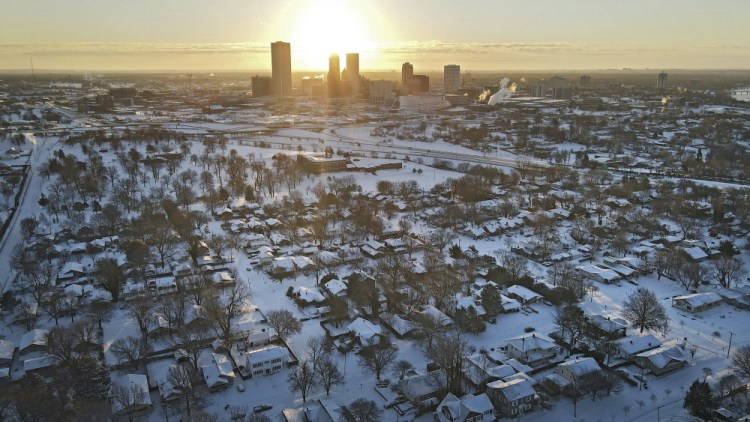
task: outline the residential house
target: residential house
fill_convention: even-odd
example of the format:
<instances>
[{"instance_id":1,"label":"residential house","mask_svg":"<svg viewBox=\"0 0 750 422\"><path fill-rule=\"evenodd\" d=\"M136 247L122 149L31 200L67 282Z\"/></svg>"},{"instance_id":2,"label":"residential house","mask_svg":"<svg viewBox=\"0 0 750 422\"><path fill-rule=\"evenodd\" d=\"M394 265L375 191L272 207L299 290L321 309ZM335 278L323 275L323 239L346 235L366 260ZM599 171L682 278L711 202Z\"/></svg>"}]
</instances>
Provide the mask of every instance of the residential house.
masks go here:
<instances>
[{"instance_id":1,"label":"residential house","mask_svg":"<svg viewBox=\"0 0 750 422\"><path fill-rule=\"evenodd\" d=\"M519 361L524 364L533 368L537 368L549 364L556 358L560 351L559 347L555 342L548 338L534 333L528 333L514 338L508 339L505 351L508 356Z\"/></svg>"},{"instance_id":2,"label":"residential house","mask_svg":"<svg viewBox=\"0 0 750 422\"><path fill-rule=\"evenodd\" d=\"M487 384L487 394L492 403L495 407L499 416L508 418L515 417L525 414L532 410L536 402L536 392L530 382L525 379L518 378L510 381L495 381Z\"/></svg>"},{"instance_id":3,"label":"residential house","mask_svg":"<svg viewBox=\"0 0 750 422\"><path fill-rule=\"evenodd\" d=\"M617 357L627 360L631 360L638 354L661 346L663 344L654 335L649 334L644 336L638 336L626 337L616 340Z\"/></svg>"},{"instance_id":4,"label":"residential house","mask_svg":"<svg viewBox=\"0 0 750 422\"><path fill-rule=\"evenodd\" d=\"M405 378L398 383L398 391L411 402L416 405L421 404L431 399L438 397L447 387L447 374L443 369L437 370Z\"/></svg>"},{"instance_id":5,"label":"residential house","mask_svg":"<svg viewBox=\"0 0 750 422\"><path fill-rule=\"evenodd\" d=\"M486 393L476 395L467 395L461 398L457 397L449 392L439 405L433 415L433 420L437 422L467 422L492 421L496 420L494 407Z\"/></svg>"},{"instance_id":6,"label":"residential house","mask_svg":"<svg viewBox=\"0 0 750 422\"><path fill-rule=\"evenodd\" d=\"M277 372L287 365L289 361L289 351L284 347L274 345L253 350L244 353L245 360L244 364L238 363L240 371L244 376L255 377L253 376L268 375Z\"/></svg>"},{"instance_id":7,"label":"residential house","mask_svg":"<svg viewBox=\"0 0 750 422\"><path fill-rule=\"evenodd\" d=\"M148 381L146 375L136 374L128 374L112 384L121 386L124 394L128 394L130 397L120 400L113 399L112 404L112 412L116 415L133 412L138 412L150 410L153 406L149 393ZM125 403L130 403L128 407Z\"/></svg>"},{"instance_id":8,"label":"residential house","mask_svg":"<svg viewBox=\"0 0 750 422\"><path fill-rule=\"evenodd\" d=\"M15 343L8 341L4 340L0 340L0 368L10 367L13 359L15 347Z\"/></svg>"},{"instance_id":9,"label":"residential house","mask_svg":"<svg viewBox=\"0 0 750 422\"><path fill-rule=\"evenodd\" d=\"M354 336L360 344L360 345L365 346L376 343L379 341L382 335L382 329L380 326L360 317L359 317L346 327Z\"/></svg>"},{"instance_id":10,"label":"residential house","mask_svg":"<svg viewBox=\"0 0 750 422\"><path fill-rule=\"evenodd\" d=\"M542 296L521 285L515 285L508 287L507 292L508 296L517 300L524 305L526 305L539 302L543 299Z\"/></svg>"},{"instance_id":11,"label":"residential house","mask_svg":"<svg viewBox=\"0 0 750 422\"><path fill-rule=\"evenodd\" d=\"M601 371L599 364L592 357L578 357L561 363L556 367L554 372L569 381L576 388L583 385L587 382L586 380L594 374Z\"/></svg>"},{"instance_id":12,"label":"residential house","mask_svg":"<svg viewBox=\"0 0 750 422\"><path fill-rule=\"evenodd\" d=\"M672 306L687 312L696 313L704 311L721 305L722 299L720 295L714 292L709 292L707 293L699 293L680 296L676 296L672 298Z\"/></svg>"},{"instance_id":13,"label":"residential house","mask_svg":"<svg viewBox=\"0 0 750 422\"><path fill-rule=\"evenodd\" d=\"M620 318L613 319L610 317L605 317L599 314L588 317L588 324L590 329L597 334L608 338L613 339L625 337L628 325L626 321Z\"/></svg>"},{"instance_id":14,"label":"residential house","mask_svg":"<svg viewBox=\"0 0 750 422\"><path fill-rule=\"evenodd\" d=\"M689 353L679 346L673 345L663 345L663 346L641 353L635 356L635 361L638 366L656 375L661 375L681 368L687 365L689 357Z\"/></svg>"}]
</instances>

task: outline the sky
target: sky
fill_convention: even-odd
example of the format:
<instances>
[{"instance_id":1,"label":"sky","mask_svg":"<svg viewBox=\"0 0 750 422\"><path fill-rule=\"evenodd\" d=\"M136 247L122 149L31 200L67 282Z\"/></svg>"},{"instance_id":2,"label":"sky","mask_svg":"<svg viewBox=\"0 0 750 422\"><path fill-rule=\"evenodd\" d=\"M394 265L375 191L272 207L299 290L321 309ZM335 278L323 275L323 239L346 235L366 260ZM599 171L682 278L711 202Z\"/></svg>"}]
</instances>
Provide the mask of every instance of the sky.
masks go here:
<instances>
[{"instance_id":1,"label":"sky","mask_svg":"<svg viewBox=\"0 0 750 422\"><path fill-rule=\"evenodd\" d=\"M750 69L750 0L319 0L0 0L0 69L29 69L32 60L36 69L73 70L231 70L270 71L270 43L279 40L291 42L293 70L325 70L330 52L359 52L361 70L398 70L405 60L414 64L415 72L440 70L444 64L455 63L470 71L526 70L651 69Z\"/></svg>"}]
</instances>

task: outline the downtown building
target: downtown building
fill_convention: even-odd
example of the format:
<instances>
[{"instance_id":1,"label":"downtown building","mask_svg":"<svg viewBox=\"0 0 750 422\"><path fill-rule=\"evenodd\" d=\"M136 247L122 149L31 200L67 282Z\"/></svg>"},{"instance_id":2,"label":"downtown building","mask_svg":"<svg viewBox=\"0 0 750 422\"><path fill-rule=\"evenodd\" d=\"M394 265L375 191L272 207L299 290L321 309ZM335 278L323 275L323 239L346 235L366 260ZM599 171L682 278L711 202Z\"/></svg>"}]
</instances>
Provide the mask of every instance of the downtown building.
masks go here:
<instances>
[{"instance_id":1,"label":"downtown building","mask_svg":"<svg viewBox=\"0 0 750 422\"><path fill-rule=\"evenodd\" d=\"M272 94L278 97L292 96L292 82L291 59L291 48L289 43L278 41L271 44L272 68Z\"/></svg>"}]
</instances>

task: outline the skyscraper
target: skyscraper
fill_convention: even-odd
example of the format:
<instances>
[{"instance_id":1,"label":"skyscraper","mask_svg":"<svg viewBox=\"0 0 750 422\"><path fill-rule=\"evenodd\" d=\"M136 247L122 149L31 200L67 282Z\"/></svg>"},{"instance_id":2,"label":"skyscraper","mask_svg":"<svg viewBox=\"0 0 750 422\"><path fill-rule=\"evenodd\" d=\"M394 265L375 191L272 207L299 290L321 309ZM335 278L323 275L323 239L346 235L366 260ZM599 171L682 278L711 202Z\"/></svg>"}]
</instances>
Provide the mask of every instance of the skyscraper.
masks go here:
<instances>
[{"instance_id":1,"label":"skyscraper","mask_svg":"<svg viewBox=\"0 0 750 422\"><path fill-rule=\"evenodd\" d=\"M331 97L338 97L340 94L340 82L341 78L340 63L340 59L337 53L333 53L329 58L329 70L327 80L328 81L329 95Z\"/></svg>"},{"instance_id":2,"label":"skyscraper","mask_svg":"<svg viewBox=\"0 0 750 422\"><path fill-rule=\"evenodd\" d=\"M413 66L407 62L402 65L402 80L401 84L405 95L409 93L409 84L413 76Z\"/></svg>"},{"instance_id":3,"label":"skyscraper","mask_svg":"<svg viewBox=\"0 0 750 422\"><path fill-rule=\"evenodd\" d=\"M279 41L271 44L272 66L272 93L279 97L286 96L290 96L292 92L291 52L289 43Z\"/></svg>"},{"instance_id":4,"label":"skyscraper","mask_svg":"<svg viewBox=\"0 0 750 422\"><path fill-rule=\"evenodd\" d=\"M587 75L583 75L580 77L579 84L579 88L584 89L589 88L591 83L591 77Z\"/></svg>"},{"instance_id":5,"label":"skyscraper","mask_svg":"<svg viewBox=\"0 0 750 422\"><path fill-rule=\"evenodd\" d=\"M262 76L256 75L251 78L252 83L252 87L253 97L260 97L267 96L271 95L272 83L271 77L267 76Z\"/></svg>"},{"instance_id":6,"label":"skyscraper","mask_svg":"<svg viewBox=\"0 0 750 422\"><path fill-rule=\"evenodd\" d=\"M346 68L349 81L350 80L353 93L359 92L360 84L359 61L359 53L348 53L346 56Z\"/></svg>"},{"instance_id":7,"label":"skyscraper","mask_svg":"<svg viewBox=\"0 0 750 422\"><path fill-rule=\"evenodd\" d=\"M667 74L666 72L662 72L658 74L658 76L656 88L659 89L666 89L667 87Z\"/></svg>"},{"instance_id":8,"label":"skyscraper","mask_svg":"<svg viewBox=\"0 0 750 422\"><path fill-rule=\"evenodd\" d=\"M460 86L460 66L454 64L444 65L444 94L455 94Z\"/></svg>"}]
</instances>

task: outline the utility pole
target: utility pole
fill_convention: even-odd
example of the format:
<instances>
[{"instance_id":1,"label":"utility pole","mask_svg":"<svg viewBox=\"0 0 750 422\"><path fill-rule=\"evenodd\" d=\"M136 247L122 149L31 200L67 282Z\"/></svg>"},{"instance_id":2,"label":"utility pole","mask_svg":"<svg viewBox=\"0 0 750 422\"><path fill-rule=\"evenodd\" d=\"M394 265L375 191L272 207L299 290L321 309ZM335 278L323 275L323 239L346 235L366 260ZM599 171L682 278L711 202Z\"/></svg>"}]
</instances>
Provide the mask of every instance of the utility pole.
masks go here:
<instances>
[{"instance_id":1,"label":"utility pole","mask_svg":"<svg viewBox=\"0 0 750 422\"><path fill-rule=\"evenodd\" d=\"M733 337L734 333L732 332L730 332L730 337L729 344L727 350L727 358L729 358L730 354L730 353L732 342Z\"/></svg>"}]
</instances>

